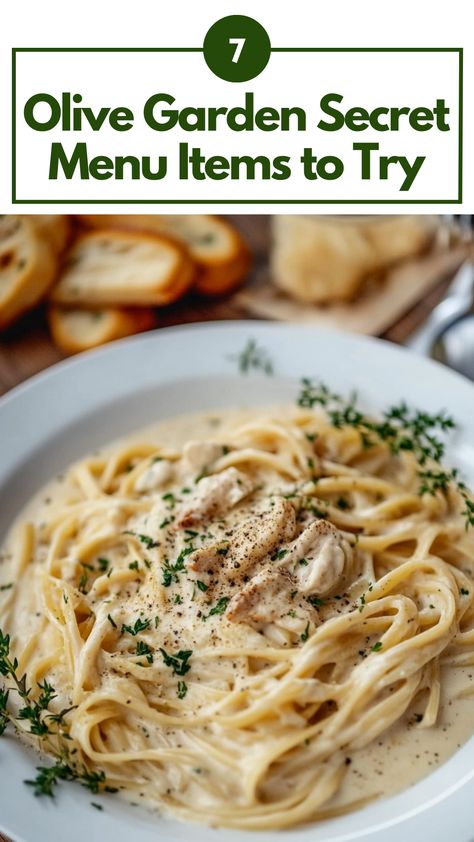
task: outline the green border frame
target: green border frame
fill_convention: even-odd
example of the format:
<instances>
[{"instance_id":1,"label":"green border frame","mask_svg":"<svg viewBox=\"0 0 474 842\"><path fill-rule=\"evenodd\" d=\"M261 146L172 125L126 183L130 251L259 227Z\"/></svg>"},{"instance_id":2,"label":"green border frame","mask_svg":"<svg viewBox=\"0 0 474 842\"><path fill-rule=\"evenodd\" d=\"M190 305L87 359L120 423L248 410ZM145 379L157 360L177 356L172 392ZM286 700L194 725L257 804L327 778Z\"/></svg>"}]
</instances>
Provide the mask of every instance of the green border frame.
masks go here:
<instances>
[{"instance_id":1,"label":"green border frame","mask_svg":"<svg viewBox=\"0 0 474 842\"><path fill-rule=\"evenodd\" d=\"M16 170L17 166L16 145L16 54L24 52L187 52L203 53L202 48L166 47L161 48L107 47L31 47L12 48L12 179L11 186L12 204L37 204L110 205L114 204L123 205L141 204L156 205L325 205L382 205L461 204L463 193L463 48L439 47L352 47L342 48L332 47L310 48L272 47L273 53L292 52L313 52L317 53L334 52L449 52L458 54L458 106L459 110L458 129L458 172L457 197L453 199L307 199L300 200L292 199L283 200L269 199L226 199L222 200L174 199L64 199L18 199L16 193Z\"/></svg>"}]
</instances>

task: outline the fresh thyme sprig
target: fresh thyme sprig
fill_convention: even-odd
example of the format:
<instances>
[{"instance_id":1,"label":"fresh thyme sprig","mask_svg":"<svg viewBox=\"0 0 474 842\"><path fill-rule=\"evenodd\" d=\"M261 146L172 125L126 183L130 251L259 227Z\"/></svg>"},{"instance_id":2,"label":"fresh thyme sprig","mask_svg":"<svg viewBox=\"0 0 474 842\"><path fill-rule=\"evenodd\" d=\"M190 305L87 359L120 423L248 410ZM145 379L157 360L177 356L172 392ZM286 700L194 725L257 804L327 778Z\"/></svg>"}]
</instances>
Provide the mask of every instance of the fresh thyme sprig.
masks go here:
<instances>
[{"instance_id":1,"label":"fresh thyme sprig","mask_svg":"<svg viewBox=\"0 0 474 842\"><path fill-rule=\"evenodd\" d=\"M49 727L42 715L49 707L50 702L56 697L54 688L45 681L43 684L39 683L38 685L42 692L35 702L30 701L18 711L18 720L28 720L30 723L30 732L38 736L43 736L51 732Z\"/></svg>"},{"instance_id":2,"label":"fresh thyme sprig","mask_svg":"<svg viewBox=\"0 0 474 842\"><path fill-rule=\"evenodd\" d=\"M465 504L465 509L460 513L465 517L466 525L466 530L470 527L474 527L474 501L466 485L463 481L457 480L457 488Z\"/></svg>"},{"instance_id":3,"label":"fresh thyme sprig","mask_svg":"<svg viewBox=\"0 0 474 842\"><path fill-rule=\"evenodd\" d=\"M363 447L370 447L381 441L387 445L392 453L396 455L403 451L412 453L420 467L418 474L420 480L419 495L440 493L446 494L450 488L454 488L464 501L465 507L462 513L466 523L466 529L474 525L474 502L466 486L459 478L458 469L445 470L440 464L445 452L445 441L438 437L455 429L456 425L452 417L443 411L433 414L417 409L410 409L404 401L386 410L379 421L365 415L357 406L357 395L353 394L348 401L323 384L303 377L297 403L304 408L323 407L333 425L337 428L351 426L360 434ZM430 462L436 465L426 467Z\"/></svg>"},{"instance_id":4,"label":"fresh thyme sprig","mask_svg":"<svg viewBox=\"0 0 474 842\"><path fill-rule=\"evenodd\" d=\"M403 402L389 409L383 413L382 421L377 421L363 414L357 405L357 395L353 394L348 401L329 390L324 384L316 383L305 377L302 381L302 388L298 400L298 406L312 409L316 404L324 407L333 425L338 428L351 425L360 433L364 446L372 446L379 438L386 443L395 455L402 451L411 451L421 466L429 459L439 462L444 454L444 443L434 435L436 431L444 433L455 428L455 421L443 411L433 415L419 410L412 410Z\"/></svg>"},{"instance_id":5,"label":"fresh thyme sprig","mask_svg":"<svg viewBox=\"0 0 474 842\"><path fill-rule=\"evenodd\" d=\"M64 725L64 716L73 708L65 709L58 714L54 714L49 711L50 702L57 696L54 689L46 680L37 684L41 692L36 700L31 698L32 688L27 686L27 677L25 673L21 678L18 674L18 660L10 657L10 636L0 631L0 674L6 678L10 678L14 683L16 691L23 702L23 706L19 710L16 719L30 722L30 733L39 737L44 737L52 733L50 726L46 720L59 726L61 732ZM8 702L11 688L2 687L0 691L0 734L4 733L6 727L9 721L14 718L8 711Z\"/></svg>"},{"instance_id":6,"label":"fresh thyme sprig","mask_svg":"<svg viewBox=\"0 0 474 842\"><path fill-rule=\"evenodd\" d=\"M67 754L58 758L55 764L48 767L36 766L37 776L33 779L23 781L28 785L33 787L35 796L45 796L54 797L56 786L62 781L76 781L89 790L94 794L105 793L116 793L118 789L107 784L106 776L104 771L89 771L85 767L77 768L68 761Z\"/></svg>"},{"instance_id":7,"label":"fresh thyme sprig","mask_svg":"<svg viewBox=\"0 0 474 842\"><path fill-rule=\"evenodd\" d=\"M0 675L14 683L12 687L0 687L0 737L4 733L9 723L22 720L29 722L31 734L39 737L43 745L56 754L56 762L50 767L37 766L37 774L34 780L25 780L26 784L33 787L35 795L53 797L55 788L61 780L76 780L95 793L104 791L116 793L117 789L107 784L105 772L101 770L90 771L84 766L77 766L72 760L67 742L70 738L65 720L66 715L73 710L75 706L68 707L57 713L50 712L49 705L57 697L54 687L45 680L37 684L41 692L36 700L31 698L33 691L27 684L26 674L20 677L18 673L18 659L10 656L10 636L0 629ZM23 703L16 716L8 709L11 691L16 691Z\"/></svg>"},{"instance_id":8,"label":"fresh thyme sprig","mask_svg":"<svg viewBox=\"0 0 474 842\"><path fill-rule=\"evenodd\" d=\"M9 691L4 688L0 688L0 736L3 735L10 720L10 717L8 711L8 707Z\"/></svg>"},{"instance_id":9,"label":"fresh thyme sprig","mask_svg":"<svg viewBox=\"0 0 474 842\"><path fill-rule=\"evenodd\" d=\"M419 495L430 494L432 495L439 491L446 493L453 482L457 482L458 473L457 469L450 470L436 469L426 469L428 470L419 471L418 475L421 480L419 491Z\"/></svg>"},{"instance_id":10,"label":"fresh thyme sprig","mask_svg":"<svg viewBox=\"0 0 474 842\"><path fill-rule=\"evenodd\" d=\"M62 760L57 760L55 764L49 767L36 766L37 775L35 779L29 779L24 781L24 783L34 788L34 795L39 796L46 795L52 798L54 794L55 787L58 785L59 781L74 780L74 773L70 766Z\"/></svg>"},{"instance_id":11,"label":"fresh thyme sprig","mask_svg":"<svg viewBox=\"0 0 474 842\"><path fill-rule=\"evenodd\" d=\"M25 674L21 677L17 676L18 662L16 658L10 660L10 636L3 633L0 628L0 675L6 678L10 677L13 681L16 687L17 692L22 700L26 701L30 692L31 692L26 683L27 679Z\"/></svg>"},{"instance_id":12,"label":"fresh thyme sprig","mask_svg":"<svg viewBox=\"0 0 474 842\"><path fill-rule=\"evenodd\" d=\"M239 370L241 374L248 374L251 369L260 370L268 376L272 376L274 372L273 364L267 351L258 345L255 339L249 339L241 352L237 355L230 355L229 359L238 363Z\"/></svg>"}]
</instances>

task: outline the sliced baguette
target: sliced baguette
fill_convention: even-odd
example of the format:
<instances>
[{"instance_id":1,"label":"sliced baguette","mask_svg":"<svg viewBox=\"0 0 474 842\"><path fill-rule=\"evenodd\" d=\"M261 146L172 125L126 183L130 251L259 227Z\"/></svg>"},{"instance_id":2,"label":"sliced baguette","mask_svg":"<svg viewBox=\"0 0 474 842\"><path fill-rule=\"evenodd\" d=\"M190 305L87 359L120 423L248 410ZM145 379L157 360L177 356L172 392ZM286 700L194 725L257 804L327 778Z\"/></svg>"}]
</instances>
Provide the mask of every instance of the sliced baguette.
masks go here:
<instances>
[{"instance_id":1,"label":"sliced baguette","mask_svg":"<svg viewBox=\"0 0 474 842\"><path fill-rule=\"evenodd\" d=\"M184 244L198 267L194 286L203 294L214 295L226 293L237 287L244 277L250 267L250 252L243 239L233 226L223 219L215 216L207 215L83 215L79 218L88 226L96 228L106 225L132 230L140 230L152 233L165 234Z\"/></svg>"},{"instance_id":2,"label":"sliced baguette","mask_svg":"<svg viewBox=\"0 0 474 842\"><path fill-rule=\"evenodd\" d=\"M40 235L46 239L57 254L61 254L65 250L71 235L72 225L71 218L64 215L32 215L27 217L37 229Z\"/></svg>"},{"instance_id":3,"label":"sliced baguette","mask_svg":"<svg viewBox=\"0 0 474 842\"><path fill-rule=\"evenodd\" d=\"M48 290L57 275L58 265L57 255L47 240L41 236L30 217L11 215L0 216L0 329L4 329L26 311L36 305Z\"/></svg>"},{"instance_id":4,"label":"sliced baguette","mask_svg":"<svg viewBox=\"0 0 474 842\"><path fill-rule=\"evenodd\" d=\"M75 241L69 253L58 283L52 292L51 299L53 303L89 309L100 307L157 306L169 304L179 298L193 282L194 267L187 253L178 245L164 238L136 232L104 230L86 232Z\"/></svg>"},{"instance_id":5,"label":"sliced baguette","mask_svg":"<svg viewBox=\"0 0 474 842\"><path fill-rule=\"evenodd\" d=\"M155 313L149 308L131 309L124 309L108 308L100 310L89 310L70 309L59 307L50 307L48 311L48 321L53 341L65 354L75 354L96 347L105 343L151 329L156 323Z\"/></svg>"}]
</instances>

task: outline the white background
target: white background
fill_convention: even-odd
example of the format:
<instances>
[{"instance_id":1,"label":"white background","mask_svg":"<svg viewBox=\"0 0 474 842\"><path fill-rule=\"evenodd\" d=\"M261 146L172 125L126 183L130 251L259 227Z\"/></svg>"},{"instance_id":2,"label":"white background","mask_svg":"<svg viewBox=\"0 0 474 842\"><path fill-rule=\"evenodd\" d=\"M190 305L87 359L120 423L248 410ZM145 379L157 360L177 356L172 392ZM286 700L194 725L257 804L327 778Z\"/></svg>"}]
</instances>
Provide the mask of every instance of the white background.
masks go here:
<instances>
[{"instance_id":1,"label":"white background","mask_svg":"<svg viewBox=\"0 0 474 842\"><path fill-rule=\"evenodd\" d=\"M232 84L219 79L210 72L201 53L21 53L17 54L17 196L21 199L173 199L208 200L243 199L452 199L457 197L458 127L458 55L454 53L337 53L273 53L265 71L250 83ZM148 127L143 117L143 104L155 93L167 92L175 98L172 108L223 106L243 106L246 90L255 92L255 107L299 106L307 115L306 131L232 131L222 119L218 131L189 132L179 127L161 133ZM398 132L354 131L344 128L332 133L317 129L318 119L330 120L319 108L321 97L332 92L345 96L339 110L362 106L370 110L378 106L398 105L434 107L437 99L444 99L450 112L446 119L451 131L443 132L434 127L425 133L412 130L403 116ZM62 91L82 94L84 104L98 113L101 107L129 106L136 117L132 130L117 133L107 122L98 132L87 126L81 132L61 131L60 124L51 130L38 132L28 126L23 116L24 104L37 92L47 92L60 102ZM58 180L48 181L51 142L60 141L69 157L78 141L87 142L89 156L149 155L154 170L158 155L167 156L168 172L165 180L136 179L81 180L78 170L70 181L61 173ZM264 155L271 160L280 155L291 156L292 175L286 180L216 180L178 180L178 143L199 148L205 156ZM311 147L319 158L329 155L344 161L344 172L338 179L307 181L300 160L304 147ZM419 156L427 156L408 191L399 192L405 176L399 163L390 165L386 181L379 178L379 155L405 155L411 163ZM353 149L353 143L378 142L380 149L371 153L371 180L361 180L361 152ZM33 112L40 119L48 120L52 110L44 103Z\"/></svg>"},{"instance_id":2,"label":"white background","mask_svg":"<svg viewBox=\"0 0 474 842\"><path fill-rule=\"evenodd\" d=\"M294 133L234 133L227 130L210 134L173 131L158 133L147 128L140 115L145 97L161 89L175 95L180 105L241 105L245 90L255 90L258 105L300 105L306 108L309 120L318 114L319 97L331 90L345 95L343 106L432 105L436 97L446 97L455 108L455 58L450 54L357 54L273 54L264 74L247 84L224 83L212 75L199 54L129 54L75 54L56 54L20 54L18 102L22 104L27 96L44 89L52 93L70 90L81 92L87 105L126 105L136 112L135 129L121 134L105 128L96 133L34 132L25 125L18 142L18 197L80 198L216 198L449 198L455 195L457 136L454 111L450 116L451 131L381 133L377 132ZM45 205L11 206L10 141L10 51L12 46L200 46L211 23L226 14L248 14L258 19L268 30L273 46L364 46L465 47L464 179L464 211L474 211L474 179L470 151L474 135L470 83L474 76L471 50L472 30L467 0L456 0L450 3L400 0L392 6L371 0L334 0L324 6L305 0L284 4L214 0L168 4L138 0L133 3L85 0L75 8L53 0L30 1L9 8L7 22L0 33L2 144L0 163L0 210L42 211ZM180 138L210 154L292 154L296 159L305 145L313 145L317 154L335 154L344 159L345 173L339 180L307 182L295 172L290 180L246 183L229 181L177 182L173 177ZM102 181L45 183L50 141L61 140L69 151L77 140L87 140L93 154L169 154L170 175L163 182ZM401 179L395 167L388 181L360 181L358 153L350 151L353 141L376 141L381 144L381 154L429 155L408 194L398 193ZM388 212L390 205L290 205L291 212ZM460 206L408 205L409 212L460 211ZM235 205L237 211L286 211L284 205ZM233 205L193 205L193 211L232 211ZM122 205L90 206L90 210L121 211ZM147 206L123 206L129 211L142 212ZM393 205L393 209L402 213L404 205ZM73 212L73 205L64 205L65 212Z\"/></svg>"}]
</instances>

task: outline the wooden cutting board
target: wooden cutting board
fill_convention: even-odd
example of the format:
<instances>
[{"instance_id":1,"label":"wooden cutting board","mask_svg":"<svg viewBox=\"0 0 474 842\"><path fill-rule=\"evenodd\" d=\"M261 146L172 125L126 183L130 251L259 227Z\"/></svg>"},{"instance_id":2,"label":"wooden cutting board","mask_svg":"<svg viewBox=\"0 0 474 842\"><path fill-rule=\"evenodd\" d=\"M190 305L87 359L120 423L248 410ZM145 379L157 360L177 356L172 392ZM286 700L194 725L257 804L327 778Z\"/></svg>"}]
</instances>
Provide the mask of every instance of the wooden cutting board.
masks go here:
<instances>
[{"instance_id":1,"label":"wooden cutting board","mask_svg":"<svg viewBox=\"0 0 474 842\"><path fill-rule=\"evenodd\" d=\"M399 265L388 271L382 279L373 281L364 294L353 301L323 306L312 305L292 299L273 284L266 267L255 280L234 297L235 303L253 316L269 319L313 324L370 335L381 335L433 289L444 278L453 274L466 255L468 246L461 244L449 249L435 247L426 255Z\"/></svg>"}]
</instances>

